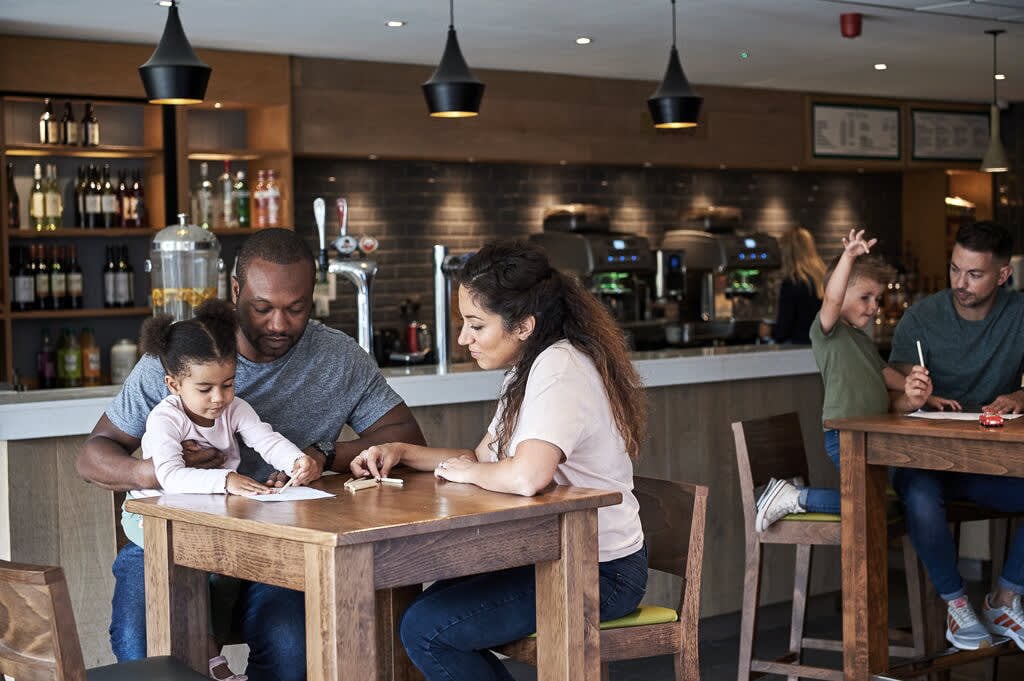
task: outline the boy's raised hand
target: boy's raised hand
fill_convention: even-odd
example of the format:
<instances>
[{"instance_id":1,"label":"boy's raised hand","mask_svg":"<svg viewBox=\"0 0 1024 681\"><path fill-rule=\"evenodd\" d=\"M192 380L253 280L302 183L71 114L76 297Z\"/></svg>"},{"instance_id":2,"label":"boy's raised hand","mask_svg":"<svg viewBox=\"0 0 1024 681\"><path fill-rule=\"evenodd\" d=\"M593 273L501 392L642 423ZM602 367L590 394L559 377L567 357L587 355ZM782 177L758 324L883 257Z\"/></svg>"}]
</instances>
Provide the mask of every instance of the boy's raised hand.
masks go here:
<instances>
[{"instance_id":1,"label":"boy's raised hand","mask_svg":"<svg viewBox=\"0 0 1024 681\"><path fill-rule=\"evenodd\" d=\"M848 255L854 258L870 253L870 248L877 244L877 239L864 240L864 236L865 230L850 229L848 237L843 237L844 254Z\"/></svg>"}]
</instances>

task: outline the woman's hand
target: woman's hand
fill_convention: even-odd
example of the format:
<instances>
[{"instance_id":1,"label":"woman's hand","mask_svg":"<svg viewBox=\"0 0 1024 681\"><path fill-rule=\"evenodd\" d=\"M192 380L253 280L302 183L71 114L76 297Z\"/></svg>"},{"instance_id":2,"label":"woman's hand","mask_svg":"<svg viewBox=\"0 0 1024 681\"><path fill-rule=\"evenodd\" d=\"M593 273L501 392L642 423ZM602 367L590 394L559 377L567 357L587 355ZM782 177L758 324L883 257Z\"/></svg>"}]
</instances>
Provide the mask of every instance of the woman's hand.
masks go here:
<instances>
[{"instance_id":1,"label":"woman's hand","mask_svg":"<svg viewBox=\"0 0 1024 681\"><path fill-rule=\"evenodd\" d=\"M957 401L932 395L927 398L925 405L933 409L939 411L962 411L962 407Z\"/></svg>"},{"instance_id":2,"label":"woman's hand","mask_svg":"<svg viewBox=\"0 0 1024 681\"><path fill-rule=\"evenodd\" d=\"M907 406L909 410L916 410L921 408L925 404L932 393L933 387L926 368L920 365L916 365L911 368L910 373L906 376L904 384L904 392L907 399Z\"/></svg>"},{"instance_id":3,"label":"woman's hand","mask_svg":"<svg viewBox=\"0 0 1024 681\"><path fill-rule=\"evenodd\" d=\"M291 474L292 479L294 480L293 485L304 485L320 477L320 468L317 462L313 458L304 454L295 460Z\"/></svg>"},{"instance_id":4,"label":"woman's hand","mask_svg":"<svg viewBox=\"0 0 1024 681\"><path fill-rule=\"evenodd\" d=\"M450 458L440 462L434 470L435 477L448 481L455 482L472 483L472 473L474 468L478 465L477 461L465 456L461 456L457 458Z\"/></svg>"},{"instance_id":5,"label":"woman's hand","mask_svg":"<svg viewBox=\"0 0 1024 681\"><path fill-rule=\"evenodd\" d=\"M234 472L229 472L226 479L225 490L228 494L241 495L259 495L272 493L274 489L262 484L247 476Z\"/></svg>"},{"instance_id":6,"label":"woman's hand","mask_svg":"<svg viewBox=\"0 0 1024 681\"><path fill-rule=\"evenodd\" d=\"M844 250L844 254L853 258L870 253L870 248L876 244L877 239L864 240L864 236L865 230L859 230L851 229L848 236L842 239Z\"/></svg>"},{"instance_id":7,"label":"woman's hand","mask_svg":"<svg viewBox=\"0 0 1024 681\"><path fill-rule=\"evenodd\" d=\"M392 468L402 461L405 443L385 443L387 444L374 445L364 450L353 459L350 465L351 472L356 478L371 476L375 478L387 477Z\"/></svg>"}]
</instances>

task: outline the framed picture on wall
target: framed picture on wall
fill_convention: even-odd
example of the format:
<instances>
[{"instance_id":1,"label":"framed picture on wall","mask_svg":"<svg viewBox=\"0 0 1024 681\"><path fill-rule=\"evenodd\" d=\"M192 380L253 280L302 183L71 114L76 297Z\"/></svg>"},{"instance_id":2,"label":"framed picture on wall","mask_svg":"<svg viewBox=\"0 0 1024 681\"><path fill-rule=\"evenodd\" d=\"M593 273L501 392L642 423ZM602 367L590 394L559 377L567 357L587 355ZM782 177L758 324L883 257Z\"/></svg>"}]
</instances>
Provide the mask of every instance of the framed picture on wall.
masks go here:
<instances>
[{"instance_id":1,"label":"framed picture on wall","mask_svg":"<svg viewBox=\"0 0 1024 681\"><path fill-rule=\"evenodd\" d=\"M944 111L935 110L913 109L911 113L912 131L912 160L979 161L983 158L989 142L989 113L983 112Z\"/></svg>"},{"instance_id":2,"label":"framed picture on wall","mask_svg":"<svg viewBox=\"0 0 1024 681\"><path fill-rule=\"evenodd\" d=\"M896 107L885 107L815 103L812 107L812 141L813 157L820 158L881 159L894 160L900 159L900 109Z\"/></svg>"}]
</instances>

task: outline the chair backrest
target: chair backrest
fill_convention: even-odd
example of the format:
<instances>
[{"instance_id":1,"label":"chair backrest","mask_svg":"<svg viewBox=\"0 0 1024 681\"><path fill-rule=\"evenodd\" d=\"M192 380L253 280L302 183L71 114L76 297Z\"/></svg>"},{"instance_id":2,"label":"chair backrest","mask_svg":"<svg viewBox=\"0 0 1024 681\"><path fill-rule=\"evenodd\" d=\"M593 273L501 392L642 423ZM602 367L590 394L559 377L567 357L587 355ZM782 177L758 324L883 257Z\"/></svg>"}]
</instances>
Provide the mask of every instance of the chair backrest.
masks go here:
<instances>
[{"instance_id":1,"label":"chair backrest","mask_svg":"<svg viewBox=\"0 0 1024 681\"><path fill-rule=\"evenodd\" d=\"M755 498L753 490L766 484L772 478L786 479L798 477L809 483L808 464L798 413L791 412L759 419L732 423L736 453L741 495L745 517L749 520L748 529L753 528Z\"/></svg>"},{"instance_id":2,"label":"chair backrest","mask_svg":"<svg viewBox=\"0 0 1024 681\"><path fill-rule=\"evenodd\" d=\"M64 573L60 567L43 567L21 564L0 560L0 674L10 676L19 681L85 681L86 677L82 654Z\"/></svg>"},{"instance_id":3,"label":"chair backrest","mask_svg":"<svg viewBox=\"0 0 1024 681\"><path fill-rule=\"evenodd\" d=\"M649 568L682 577L684 581L678 609L681 621L696 622L700 615L700 597L708 487L689 483L634 476L634 493L639 503L639 512L647 543Z\"/></svg>"}]
</instances>

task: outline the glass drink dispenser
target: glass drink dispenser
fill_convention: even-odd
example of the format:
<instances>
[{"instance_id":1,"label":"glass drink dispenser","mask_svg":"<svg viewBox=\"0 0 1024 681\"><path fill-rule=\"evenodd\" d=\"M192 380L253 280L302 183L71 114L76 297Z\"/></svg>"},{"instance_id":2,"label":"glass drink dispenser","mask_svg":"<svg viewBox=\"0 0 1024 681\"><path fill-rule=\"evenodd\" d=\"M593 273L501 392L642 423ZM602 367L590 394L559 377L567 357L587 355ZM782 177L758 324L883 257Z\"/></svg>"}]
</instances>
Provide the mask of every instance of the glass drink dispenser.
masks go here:
<instances>
[{"instance_id":1,"label":"glass drink dispenser","mask_svg":"<svg viewBox=\"0 0 1024 681\"><path fill-rule=\"evenodd\" d=\"M181 212L178 225L170 225L156 234L151 245L150 260L146 263L150 272L153 314L170 314L176 322L194 317L194 308L204 301L217 295L219 243L214 233L196 226L187 224L187 215Z\"/></svg>"}]
</instances>

